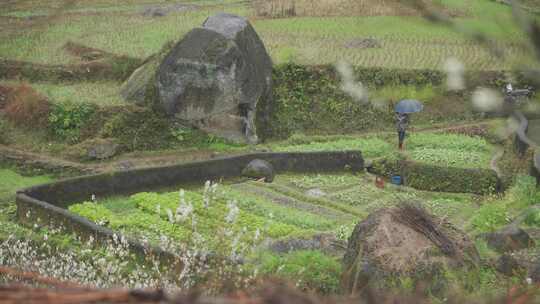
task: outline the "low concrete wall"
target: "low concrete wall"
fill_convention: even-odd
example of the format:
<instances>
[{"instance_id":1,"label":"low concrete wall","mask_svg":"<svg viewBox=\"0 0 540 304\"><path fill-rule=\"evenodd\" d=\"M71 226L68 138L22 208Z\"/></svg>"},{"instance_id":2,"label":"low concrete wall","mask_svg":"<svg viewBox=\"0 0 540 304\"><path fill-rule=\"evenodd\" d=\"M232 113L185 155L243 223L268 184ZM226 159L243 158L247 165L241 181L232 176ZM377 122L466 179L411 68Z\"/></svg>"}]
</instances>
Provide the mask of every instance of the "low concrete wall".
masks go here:
<instances>
[{"instance_id":1,"label":"low concrete wall","mask_svg":"<svg viewBox=\"0 0 540 304\"><path fill-rule=\"evenodd\" d=\"M203 183L207 180L213 180L240 176L243 168L254 159L262 159L271 163L277 173L286 172L296 172L300 173L342 171L346 170L359 171L364 169L364 161L360 151L346 151L340 152L280 153L257 153L170 166L146 168L104 174L84 176L32 187L18 191L16 196L18 220L22 223L30 225L34 224L60 226L77 233L83 240L91 237L99 243L107 242L111 240L115 232L68 211L67 207L74 203L90 199L93 194L100 197L116 195L126 195L158 188L178 186L184 183L199 182ZM145 255L149 252L162 258L172 259L173 255L158 248L145 248L139 243L133 240L128 240L131 248L135 253Z\"/></svg>"}]
</instances>

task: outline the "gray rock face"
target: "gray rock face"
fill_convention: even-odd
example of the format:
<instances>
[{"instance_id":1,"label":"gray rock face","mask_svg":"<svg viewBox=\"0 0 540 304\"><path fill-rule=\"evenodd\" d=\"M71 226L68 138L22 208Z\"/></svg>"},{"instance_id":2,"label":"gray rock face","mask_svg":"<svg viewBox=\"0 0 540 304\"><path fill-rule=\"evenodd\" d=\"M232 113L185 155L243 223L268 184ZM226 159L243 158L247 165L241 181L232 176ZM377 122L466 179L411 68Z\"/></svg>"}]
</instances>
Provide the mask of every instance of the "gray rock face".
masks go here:
<instances>
[{"instance_id":1,"label":"gray rock face","mask_svg":"<svg viewBox=\"0 0 540 304\"><path fill-rule=\"evenodd\" d=\"M202 28L193 29L170 51L158 68L156 76L156 83L160 102L168 114L178 119L189 122L205 131L239 142L256 143L258 139L255 128L255 112L257 104L262 99L271 98L272 62L262 42L253 28L245 18L223 13L207 18Z\"/></svg>"},{"instance_id":2,"label":"gray rock face","mask_svg":"<svg viewBox=\"0 0 540 304\"><path fill-rule=\"evenodd\" d=\"M275 174L273 166L268 162L264 160L256 159L250 162L242 171L242 175L248 177L258 179L264 178L266 182L272 182Z\"/></svg>"},{"instance_id":3,"label":"gray rock face","mask_svg":"<svg viewBox=\"0 0 540 304\"><path fill-rule=\"evenodd\" d=\"M502 230L485 235L485 239L487 240L487 244L494 249L500 252L507 252L514 251L527 248L534 246L534 240L529 236L527 232L520 228L513 225L511 225L502 229Z\"/></svg>"},{"instance_id":4,"label":"gray rock face","mask_svg":"<svg viewBox=\"0 0 540 304\"><path fill-rule=\"evenodd\" d=\"M145 63L134 71L130 76L122 85L120 89L120 94L124 100L132 102L139 105L143 105L145 101L147 92L149 84L155 77L155 70L159 64L158 57L152 59Z\"/></svg>"}]
</instances>

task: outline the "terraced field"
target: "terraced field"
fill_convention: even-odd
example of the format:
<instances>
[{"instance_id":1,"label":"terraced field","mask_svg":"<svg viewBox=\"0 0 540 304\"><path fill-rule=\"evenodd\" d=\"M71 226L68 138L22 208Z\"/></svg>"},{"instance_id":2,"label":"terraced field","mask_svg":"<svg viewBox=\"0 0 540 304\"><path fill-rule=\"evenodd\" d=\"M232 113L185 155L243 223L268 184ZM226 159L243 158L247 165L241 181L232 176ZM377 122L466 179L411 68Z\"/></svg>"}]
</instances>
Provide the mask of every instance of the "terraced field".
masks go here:
<instances>
[{"instance_id":1,"label":"terraced field","mask_svg":"<svg viewBox=\"0 0 540 304\"><path fill-rule=\"evenodd\" d=\"M100 106L113 106L124 105L127 103L120 97L120 89L121 83L113 81L102 81L98 82L88 82L66 83L58 84L43 82L31 84L34 89L54 103L64 103L69 102L81 104L92 104ZM0 85L11 86L16 86L20 84L20 82L14 81L0 81Z\"/></svg>"},{"instance_id":2,"label":"terraced field","mask_svg":"<svg viewBox=\"0 0 540 304\"><path fill-rule=\"evenodd\" d=\"M242 240L249 243L270 239L309 238L322 233L335 235L338 240L345 230L350 232L354 224L379 208L388 207L404 201L415 201L421 203L435 214L449 219L464 229L479 198L468 194L432 193L388 184L382 189L375 186L374 177L366 173L357 175L349 174L278 175L273 183L265 183L253 181L242 181L226 182L218 186L213 194L205 195L209 190L195 188L187 191L158 193L140 193L128 197L108 199L72 205L70 210L96 222L137 238L158 244L162 235L178 241L190 241L194 232L200 233L211 246L222 246L227 231L242 232Z\"/></svg>"},{"instance_id":3,"label":"terraced field","mask_svg":"<svg viewBox=\"0 0 540 304\"><path fill-rule=\"evenodd\" d=\"M410 132L405 142L406 150L399 155L412 160L435 165L468 168L489 168L494 152L494 147L483 138L456 134L421 132ZM398 154L396 149L397 139L395 133L381 133L362 137L344 136L339 138L319 137L307 137L293 138L285 142L268 145L272 151L326 151L349 150L360 150L365 158L397 158Z\"/></svg>"},{"instance_id":4,"label":"terraced field","mask_svg":"<svg viewBox=\"0 0 540 304\"><path fill-rule=\"evenodd\" d=\"M91 2L82 2L58 12L51 8L27 7L21 5L7 9L0 15L0 23L4 29L3 42L0 46L0 57L52 64L76 63L77 59L63 51L64 44L70 40L115 53L143 58L158 52L165 42L177 40L194 27L199 26L210 15L223 11L249 17L270 53L275 63L294 62L302 64L333 64L342 59L356 66L416 69L430 68L441 69L448 57L455 57L462 61L468 69L487 70L505 69L515 64L526 62L529 54L523 43L525 36L515 23L509 6L486 0L475 1L471 3L454 0L439 1L444 6L465 11L464 15L453 18L459 26L458 31L432 24L418 16L299 17L274 19L255 18L249 6L245 2L224 1L185 2L186 9L176 9L162 17L149 17L143 12L161 3L149 4L143 1L132 1L120 6L109 1ZM487 36L506 56L505 61L491 54L489 50L473 41L469 35L474 29ZM163 1L162 6L173 7ZM374 43L365 44L366 39Z\"/></svg>"},{"instance_id":5,"label":"terraced field","mask_svg":"<svg viewBox=\"0 0 540 304\"><path fill-rule=\"evenodd\" d=\"M234 180L221 182L219 186L191 187L181 191L157 193L141 193L126 197L105 199L73 205L69 209L91 220L127 234L153 242L159 242L162 235L183 242L190 241L195 231L208 238L208 243L217 246L222 242L214 237L217 231L246 231L243 239L256 237L276 239L295 237L306 238L321 233L337 234L344 229L351 229L353 224L379 208L390 206L405 201L419 201L436 215L450 219L465 229L478 200L474 195L465 194L433 193L389 184L383 189L374 186L374 176L366 173L355 175L349 174L319 175L278 175L273 183ZM267 147L274 151L312 151L361 150L365 158L408 158L415 161L440 166L470 168L489 168L494 148L482 138L456 134L414 133L407 141L407 150L399 154L394 147L393 136L387 135L360 137L345 137L337 139L321 137L296 137L286 142L272 144Z\"/></svg>"}]
</instances>

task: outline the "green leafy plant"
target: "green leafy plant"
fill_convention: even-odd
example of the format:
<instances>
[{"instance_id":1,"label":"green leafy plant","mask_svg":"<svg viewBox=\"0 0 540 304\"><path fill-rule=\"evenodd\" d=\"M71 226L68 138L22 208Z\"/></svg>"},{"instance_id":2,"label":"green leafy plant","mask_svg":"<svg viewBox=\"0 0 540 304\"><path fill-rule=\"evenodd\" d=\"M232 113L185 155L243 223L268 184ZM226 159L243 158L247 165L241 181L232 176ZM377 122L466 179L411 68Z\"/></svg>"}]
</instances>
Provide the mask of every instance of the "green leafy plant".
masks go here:
<instances>
[{"instance_id":1,"label":"green leafy plant","mask_svg":"<svg viewBox=\"0 0 540 304\"><path fill-rule=\"evenodd\" d=\"M191 134L193 130L190 128L185 127L181 126L177 126L179 127L171 127L170 130L172 136L179 142L183 142L189 139Z\"/></svg>"},{"instance_id":2,"label":"green leafy plant","mask_svg":"<svg viewBox=\"0 0 540 304\"><path fill-rule=\"evenodd\" d=\"M81 138L81 130L85 125L89 124L92 117L95 113L97 109L96 105L84 103L64 102L63 103L53 104L48 118L49 124L49 129L53 135L62 139L72 142L78 142Z\"/></svg>"},{"instance_id":3,"label":"green leafy plant","mask_svg":"<svg viewBox=\"0 0 540 304\"><path fill-rule=\"evenodd\" d=\"M481 207L477 210L475 215L472 219L472 224L475 229L480 232L490 232L495 230L501 227L510 222L510 215L507 206L503 203L499 202L495 202L491 203L488 202Z\"/></svg>"},{"instance_id":4,"label":"green leafy plant","mask_svg":"<svg viewBox=\"0 0 540 304\"><path fill-rule=\"evenodd\" d=\"M268 275L284 277L293 280L299 288L306 290L314 290L324 294L329 294L339 292L339 279L341 271L341 263L333 257L325 255L319 251L297 251L282 256L266 254L261 257L261 272Z\"/></svg>"}]
</instances>

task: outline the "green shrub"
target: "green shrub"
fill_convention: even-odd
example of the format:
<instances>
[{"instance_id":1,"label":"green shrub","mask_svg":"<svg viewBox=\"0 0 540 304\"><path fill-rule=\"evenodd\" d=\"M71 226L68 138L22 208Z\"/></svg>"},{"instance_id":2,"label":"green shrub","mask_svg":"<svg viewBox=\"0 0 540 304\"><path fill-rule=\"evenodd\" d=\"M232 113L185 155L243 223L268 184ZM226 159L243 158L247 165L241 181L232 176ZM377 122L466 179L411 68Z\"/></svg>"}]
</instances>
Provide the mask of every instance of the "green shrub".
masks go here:
<instances>
[{"instance_id":1,"label":"green shrub","mask_svg":"<svg viewBox=\"0 0 540 304\"><path fill-rule=\"evenodd\" d=\"M438 166L410 161L400 160L395 161L384 159L376 159L370 171L375 174L388 177L395 175L401 175L405 185L421 190L444 192L487 194L493 193L500 190L500 182L495 171L488 169L474 168L460 168L454 167Z\"/></svg>"},{"instance_id":2,"label":"green shrub","mask_svg":"<svg viewBox=\"0 0 540 304\"><path fill-rule=\"evenodd\" d=\"M525 208L534 204L538 203L540 200L540 193L537 189L536 185L536 181L534 177L527 175L518 175L515 179L514 185L508 190L508 198L514 202L514 207L521 208Z\"/></svg>"},{"instance_id":3,"label":"green shrub","mask_svg":"<svg viewBox=\"0 0 540 304\"><path fill-rule=\"evenodd\" d=\"M488 169L466 169L450 167L444 167L418 163L410 162L401 162L401 170L406 185L419 189L431 191L454 192L485 194L489 194L498 191L500 187L499 180L495 171Z\"/></svg>"},{"instance_id":4,"label":"green shrub","mask_svg":"<svg viewBox=\"0 0 540 304\"><path fill-rule=\"evenodd\" d=\"M471 222L474 229L479 232L490 232L495 230L505 225L510 222L510 215L506 206L505 202L496 201L494 202L489 202L485 204L477 210Z\"/></svg>"},{"instance_id":5,"label":"green shrub","mask_svg":"<svg viewBox=\"0 0 540 304\"><path fill-rule=\"evenodd\" d=\"M268 275L284 277L294 282L299 288L307 290L313 290L325 294L333 294L339 292L339 280L341 273L341 263L335 258L324 254L319 251L297 251L282 256L267 254L262 255L261 268L262 273Z\"/></svg>"},{"instance_id":6,"label":"green shrub","mask_svg":"<svg viewBox=\"0 0 540 304\"><path fill-rule=\"evenodd\" d=\"M97 108L94 104L83 103L65 102L61 103L53 104L48 118L49 124L49 129L54 136L64 140L67 140L74 143L81 141L81 129L91 122L92 117L96 112Z\"/></svg>"},{"instance_id":7,"label":"green shrub","mask_svg":"<svg viewBox=\"0 0 540 304\"><path fill-rule=\"evenodd\" d=\"M532 226L540 227L540 209L536 209L531 212L526 216L525 221L526 224Z\"/></svg>"}]
</instances>

